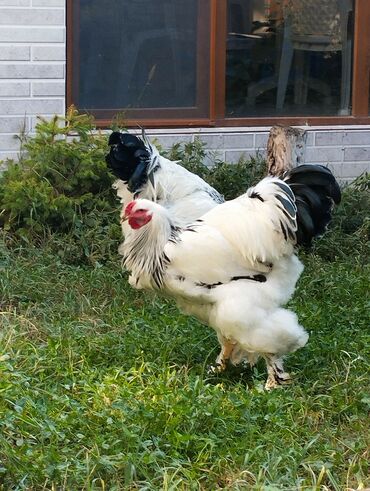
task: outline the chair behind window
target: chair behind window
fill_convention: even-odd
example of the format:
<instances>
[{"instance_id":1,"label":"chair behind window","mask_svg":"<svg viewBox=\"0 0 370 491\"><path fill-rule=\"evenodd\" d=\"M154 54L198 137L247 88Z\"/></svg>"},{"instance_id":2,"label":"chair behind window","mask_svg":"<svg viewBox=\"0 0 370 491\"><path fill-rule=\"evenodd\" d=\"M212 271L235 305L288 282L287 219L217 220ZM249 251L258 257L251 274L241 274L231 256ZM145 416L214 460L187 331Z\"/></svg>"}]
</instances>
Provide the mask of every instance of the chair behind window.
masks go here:
<instances>
[{"instance_id":1,"label":"chair behind window","mask_svg":"<svg viewBox=\"0 0 370 491\"><path fill-rule=\"evenodd\" d=\"M284 8L285 27L279 73L276 109L282 109L284 103L294 50L301 54L305 51L328 52L341 51L342 59L340 113L347 114L350 100L350 89L352 41L348 34L348 26L349 14L352 9L352 0L288 0ZM307 79L301 82L305 86L300 88L300 94L295 94L295 101L305 102L307 95ZM331 90L322 84L316 87L326 93ZM299 86L299 82L295 82L295 90Z\"/></svg>"}]
</instances>

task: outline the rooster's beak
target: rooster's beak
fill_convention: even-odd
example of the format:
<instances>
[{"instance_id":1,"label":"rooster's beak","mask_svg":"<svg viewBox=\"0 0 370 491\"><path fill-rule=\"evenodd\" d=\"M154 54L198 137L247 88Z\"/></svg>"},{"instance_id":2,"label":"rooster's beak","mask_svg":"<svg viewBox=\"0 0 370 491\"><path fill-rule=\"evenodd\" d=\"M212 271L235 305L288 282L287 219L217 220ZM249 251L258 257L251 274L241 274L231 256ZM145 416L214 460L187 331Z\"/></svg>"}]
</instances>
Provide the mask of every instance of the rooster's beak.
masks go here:
<instances>
[{"instance_id":1,"label":"rooster's beak","mask_svg":"<svg viewBox=\"0 0 370 491\"><path fill-rule=\"evenodd\" d=\"M122 223L128 220L129 217L125 215L121 218L121 223Z\"/></svg>"}]
</instances>

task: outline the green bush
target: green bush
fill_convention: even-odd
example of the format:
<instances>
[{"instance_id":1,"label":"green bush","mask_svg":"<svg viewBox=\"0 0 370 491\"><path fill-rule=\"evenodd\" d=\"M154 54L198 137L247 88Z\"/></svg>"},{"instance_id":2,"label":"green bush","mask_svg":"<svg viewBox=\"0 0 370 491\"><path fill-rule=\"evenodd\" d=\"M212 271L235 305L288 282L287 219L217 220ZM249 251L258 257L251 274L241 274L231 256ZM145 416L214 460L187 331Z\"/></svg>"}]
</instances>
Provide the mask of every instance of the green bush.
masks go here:
<instances>
[{"instance_id":1,"label":"green bush","mask_svg":"<svg viewBox=\"0 0 370 491\"><path fill-rule=\"evenodd\" d=\"M75 109L71 108L65 117L54 116L51 121L40 118L36 128L36 135L26 140L24 146L25 152L19 163L8 162L7 169L0 178L0 193L1 225L17 235L30 238L44 233L46 227L53 231L68 231L85 216L93 212L105 212L112 209L114 198L110 188L113 180L112 176L108 173L104 158L107 151L107 136L96 132L91 119L88 115L79 115Z\"/></svg>"},{"instance_id":2,"label":"green bush","mask_svg":"<svg viewBox=\"0 0 370 491\"><path fill-rule=\"evenodd\" d=\"M95 264L106 259L111 253L116 252L121 235L118 217L119 203L111 187L114 178L108 171L105 161L105 155L108 150L108 139L106 135L96 130L93 119L89 116L79 114L72 106L68 111L66 117L55 116L49 121L39 117L35 137L25 138L24 151L19 162L7 161L7 168L0 177L0 224L6 233L6 243L19 246L24 242L38 245L47 243L53 253L67 262L76 264L86 262Z\"/></svg>"},{"instance_id":3,"label":"green bush","mask_svg":"<svg viewBox=\"0 0 370 491\"><path fill-rule=\"evenodd\" d=\"M266 163L260 155L248 159L242 158L235 164L231 164L220 160L216 157L212 163L212 167L207 167L204 163L206 156L205 145L197 137L193 143L181 143L175 144L167 154L168 158L175 160L181 160L182 164L190 171L199 175L207 182L221 193L227 200L235 198L245 192L247 188L258 182L266 173Z\"/></svg>"}]
</instances>

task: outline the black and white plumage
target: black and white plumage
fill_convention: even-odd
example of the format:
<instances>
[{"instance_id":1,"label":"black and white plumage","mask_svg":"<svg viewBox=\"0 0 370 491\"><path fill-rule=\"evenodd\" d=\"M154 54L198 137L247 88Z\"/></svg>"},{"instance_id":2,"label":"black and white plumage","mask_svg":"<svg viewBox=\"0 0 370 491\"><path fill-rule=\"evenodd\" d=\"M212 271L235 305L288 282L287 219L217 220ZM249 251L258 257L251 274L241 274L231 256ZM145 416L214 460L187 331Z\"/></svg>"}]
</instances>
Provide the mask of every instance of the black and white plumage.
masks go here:
<instances>
[{"instance_id":1,"label":"black and white plumage","mask_svg":"<svg viewBox=\"0 0 370 491\"><path fill-rule=\"evenodd\" d=\"M283 177L284 182L289 185L294 194L297 211L297 245L309 246L313 238L323 234L331 220L332 203L339 204L341 197L341 192L338 184L330 170L324 166L306 164L297 167L286 173Z\"/></svg>"},{"instance_id":2,"label":"black and white plumage","mask_svg":"<svg viewBox=\"0 0 370 491\"><path fill-rule=\"evenodd\" d=\"M148 139L143 131L142 138L127 133L113 132L109 138L110 151L105 160L112 172L118 179L113 186L121 200L122 204L126 204L135 198L145 198L160 204L169 210L177 226L185 226L215 206L223 202L223 197L213 188L198 176L190 172L180 165L160 155L157 149Z\"/></svg>"},{"instance_id":3,"label":"black and white plumage","mask_svg":"<svg viewBox=\"0 0 370 491\"><path fill-rule=\"evenodd\" d=\"M295 254L295 246L300 243L309 244L316 235L322 233L330 220L332 204L340 202L340 190L330 171L323 167L306 165L289 171L283 178L267 177L237 199L215 206L192 225L180 228L173 224L170 210L143 198L133 201L122 210L122 221L128 222L129 230L120 249L126 267L130 272L130 283L133 287L154 290L174 298L181 309L215 329L221 346L221 352L216 361L219 368L224 368L228 359L235 365L245 359L252 364L262 355L266 361L268 373L266 387L271 388L289 380L289 374L284 371L282 358L306 344L308 336L294 313L281 307L291 298L303 266Z\"/></svg>"}]
</instances>

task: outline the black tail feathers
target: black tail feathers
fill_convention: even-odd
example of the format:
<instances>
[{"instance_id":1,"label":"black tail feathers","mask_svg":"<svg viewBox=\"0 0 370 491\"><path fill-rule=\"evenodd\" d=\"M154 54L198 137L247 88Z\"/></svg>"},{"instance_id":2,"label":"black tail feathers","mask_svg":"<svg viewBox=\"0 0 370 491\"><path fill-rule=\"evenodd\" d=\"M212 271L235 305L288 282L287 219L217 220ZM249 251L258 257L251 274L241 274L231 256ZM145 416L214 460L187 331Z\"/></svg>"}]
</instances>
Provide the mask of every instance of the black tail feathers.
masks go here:
<instances>
[{"instance_id":1,"label":"black tail feathers","mask_svg":"<svg viewBox=\"0 0 370 491\"><path fill-rule=\"evenodd\" d=\"M327 227L331 220L331 215L333 204L339 204L341 199L341 192L338 184L335 178L329 169L320 165L303 164L285 173L282 179L286 182L294 193L297 209L297 244L306 246L310 245L314 237L321 235L325 232Z\"/></svg>"},{"instance_id":2,"label":"black tail feathers","mask_svg":"<svg viewBox=\"0 0 370 491\"><path fill-rule=\"evenodd\" d=\"M127 133L111 132L108 143L111 147L109 152L106 156L106 163L114 175L128 184L128 189L133 193L146 183L148 177L146 172L150 159L150 154L143 140L133 135Z\"/></svg>"}]
</instances>

